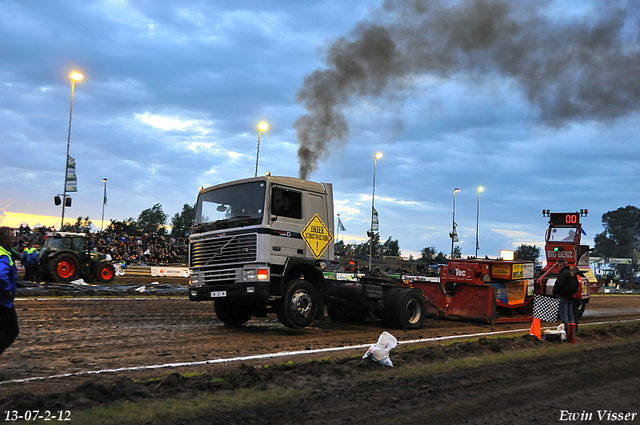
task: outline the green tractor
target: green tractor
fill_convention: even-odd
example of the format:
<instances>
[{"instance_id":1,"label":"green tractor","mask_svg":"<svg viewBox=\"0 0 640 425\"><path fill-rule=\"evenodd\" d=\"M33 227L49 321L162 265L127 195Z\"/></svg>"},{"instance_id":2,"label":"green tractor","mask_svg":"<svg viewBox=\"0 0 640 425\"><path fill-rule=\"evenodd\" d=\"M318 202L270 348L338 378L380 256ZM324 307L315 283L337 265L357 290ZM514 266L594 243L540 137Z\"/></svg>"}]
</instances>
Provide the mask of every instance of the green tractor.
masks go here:
<instances>
[{"instance_id":1,"label":"green tractor","mask_svg":"<svg viewBox=\"0 0 640 425\"><path fill-rule=\"evenodd\" d=\"M107 260L105 254L91 251L87 243L86 235L78 233L62 232L48 233L43 247L40 252L40 270L42 278L60 283L67 283L81 278L87 282L99 281L105 283L112 282L116 274L113 264Z\"/></svg>"}]
</instances>

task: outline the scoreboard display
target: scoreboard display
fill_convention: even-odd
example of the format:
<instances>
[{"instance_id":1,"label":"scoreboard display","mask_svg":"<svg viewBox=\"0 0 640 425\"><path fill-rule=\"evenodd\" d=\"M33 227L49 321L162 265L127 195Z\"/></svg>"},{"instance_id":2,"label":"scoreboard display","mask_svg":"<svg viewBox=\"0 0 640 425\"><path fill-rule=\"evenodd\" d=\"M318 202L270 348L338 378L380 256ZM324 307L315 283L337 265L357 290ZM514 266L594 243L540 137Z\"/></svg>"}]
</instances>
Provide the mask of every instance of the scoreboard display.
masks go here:
<instances>
[{"instance_id":1,"label":"scoreboard display","mask_svg":"<svg viewBox=\"0 0 640 425\"><path fill-rule=\"evenodd\" d=\"M573 213L550 213L550 223L554 225L576 225L580 223L580 213L577 212Z\"/></svg>"}]
</instances>

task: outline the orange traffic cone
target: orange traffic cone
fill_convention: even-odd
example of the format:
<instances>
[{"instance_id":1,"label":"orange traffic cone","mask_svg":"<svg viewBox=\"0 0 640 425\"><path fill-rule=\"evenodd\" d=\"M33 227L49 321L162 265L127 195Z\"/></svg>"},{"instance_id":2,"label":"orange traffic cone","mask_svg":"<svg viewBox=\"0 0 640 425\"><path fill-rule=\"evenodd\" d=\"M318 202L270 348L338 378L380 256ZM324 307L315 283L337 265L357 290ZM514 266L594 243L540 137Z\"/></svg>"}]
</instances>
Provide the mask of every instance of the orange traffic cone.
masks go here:
<instances>
[{"instance_id":1,"label":"orange traffic cone","mask_svg":"<svg viewBox=\"0 0 640 425\"><path fill-rule=\"evenodd\" d=\"M575 334L576 324L574 323L569 323L568 325L569 329L568 330L567 338L570 343L574 344L576 343Z\"/></svg>"},{"instance_id":2,"label":"orange traffic cone","mask_svg":"<svg viewBox=\"0 0 640 425\"><path fill-rule=\"evenodd\" d=\"M530 335L536 336L540 341L541 337L540 320L539 318L534 318L532 324L530 331Z\"/></svg>"}]
</instances>

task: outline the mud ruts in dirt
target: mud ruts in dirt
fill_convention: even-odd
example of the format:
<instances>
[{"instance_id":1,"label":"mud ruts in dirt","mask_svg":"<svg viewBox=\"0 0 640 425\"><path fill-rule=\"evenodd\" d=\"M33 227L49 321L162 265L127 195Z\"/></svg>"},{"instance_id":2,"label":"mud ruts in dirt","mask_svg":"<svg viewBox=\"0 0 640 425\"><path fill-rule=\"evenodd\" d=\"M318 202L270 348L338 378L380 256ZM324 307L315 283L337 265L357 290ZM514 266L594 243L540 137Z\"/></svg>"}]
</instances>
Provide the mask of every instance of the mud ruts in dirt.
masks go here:
<instances>
[{"instance_id":1,"label":"mud ruts in dirt","mask_svg":"<svg viewBox=\"0 0 640 425\"><path fill-rule=\"evenodd\" d=\"M604 401L603 408L607 407L607 398L617 397L617 401L611 401L611 407L622 406L628 401L628 410L638 406L638 386L633 382L624 382L626 378L638 379L637 374L624 370L625 366L637 368L626 359L639 349L640 324L586 328L580 330L580 344L586 346L598 342L613 341L621 337L636 339L626 347L603 347L575 352L569 357L543 353L533 360L517 360L511 363L463 368L451 371L425 375L413 374L403 377L401 373L383 378L367 377L367 372L378 371L383 367L368 359L349 357L318 361L278 364L265 367L241 364L215 376L208 372L187 378L175 373L145 382L136 382L125 376L111 380L91 379L66 392L44 395L21 392L0 399L0 410L35 410L43 407L78 410L130 400L173 398L190 399L204 392L212 393L243 388L262 390L278 388L295 388L311 392L308 399L293 402L291 406L262 406L259 412L249 409L227 412L216 412L215 419L210 416L190 423L319 423L369 422L376 415L391 415L394 419L404 418L420 423L529 423L534 422L545 423L563 408L587 409L596 400ZM437 364L446 360L475 357L483 354L504 353L547 347L570 346L566 343L549 342L527 335L510 338L481 339L447 345L433 345L415 349L392 351L395 372L426 364ZM593 400L582 399L580 395L570 396L576 392L600 392L598 387L624 393L603 395ZM587 368L589 362L597 362L598 368ZM315 417L321 410L324 415Z\"/></svg>"}]
</instances>

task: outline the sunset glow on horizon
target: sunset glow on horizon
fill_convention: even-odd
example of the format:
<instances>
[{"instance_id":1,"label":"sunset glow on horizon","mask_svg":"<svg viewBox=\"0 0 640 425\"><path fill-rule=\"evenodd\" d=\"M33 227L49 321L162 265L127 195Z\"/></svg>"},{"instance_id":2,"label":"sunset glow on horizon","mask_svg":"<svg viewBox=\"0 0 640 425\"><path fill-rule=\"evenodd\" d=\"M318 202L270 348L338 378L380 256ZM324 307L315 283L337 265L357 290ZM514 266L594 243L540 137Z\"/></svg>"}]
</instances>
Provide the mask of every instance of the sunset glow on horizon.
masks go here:
<instances>
[{"instance_id":1,"label":"sunset glow on horizon","mask_svg":"<svg viewBox=\"0 0 640 425\"><path fill-rule=\"evenodd\" d=\"M6 226L12 228L19 228L21 224L28 224L30 228L43 226L48 227L59 227L61 217L25 213L4 211L4 213L0 213L0 226Z\"/></svg>"}]
</instances>

